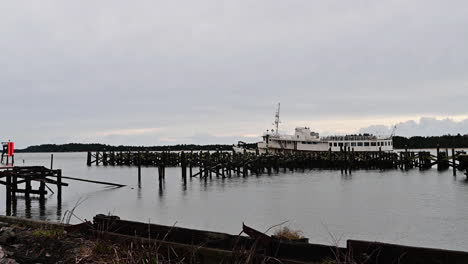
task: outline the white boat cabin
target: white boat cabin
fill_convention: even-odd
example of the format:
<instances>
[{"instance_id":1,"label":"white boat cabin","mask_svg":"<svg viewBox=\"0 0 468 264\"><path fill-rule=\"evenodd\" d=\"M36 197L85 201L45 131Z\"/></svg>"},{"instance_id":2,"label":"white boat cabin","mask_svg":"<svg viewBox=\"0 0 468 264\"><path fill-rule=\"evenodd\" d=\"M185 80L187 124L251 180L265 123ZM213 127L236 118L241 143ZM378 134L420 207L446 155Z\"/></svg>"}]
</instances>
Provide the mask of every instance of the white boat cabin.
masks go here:
<instances>
[{"instance_id":1,"label":"white boat cabin","mask_svg":"<svg viewBox=\"0 0 468 264\"><path fill-rule=\"evenodd\" d=\"M345 147L349 150L360 151L389 151L393 150L393 143L391 137L379 137L369 134L359 135L333 136L322 138L320 138L319 134L310 130L310 128L304 127L297 127L295 131L294 135L282 135L274 131L267 131L263 136L263 141L258 143L258 148L260 153L292 152L301 151L339 151Z\"/></svg>"}]
</instances>

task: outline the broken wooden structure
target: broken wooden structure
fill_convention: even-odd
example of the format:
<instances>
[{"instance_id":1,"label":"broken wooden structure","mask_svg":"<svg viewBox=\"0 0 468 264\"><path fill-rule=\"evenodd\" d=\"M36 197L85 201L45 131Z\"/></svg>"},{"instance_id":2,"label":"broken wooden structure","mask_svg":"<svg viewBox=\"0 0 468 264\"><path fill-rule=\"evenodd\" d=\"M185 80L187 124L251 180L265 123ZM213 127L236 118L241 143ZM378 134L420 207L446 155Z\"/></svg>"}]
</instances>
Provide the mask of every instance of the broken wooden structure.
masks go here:
<instances>
[{"instance_id":1,"label":"broken wooden structure","mask_svg":"<svg viewBox=\"0 0 468 264\"><path fill-rule=\"evenodd\" d=\"M247 152L243 153L225 152L218 151L214 152L149 152L87 152L87 165L120 166L138 166L138 179L141 180L141 166L157 167L160 183L165 179L165 167L181 166L182 181L187 182L187 175L206 179L214 176L222 178L237 176L257 175L309 169L326 169L339 170L345 174L351 174L353 170L366 169L373 169L382 170L397 169L408 170L416 167L422 170L431 169L435 164L438 170L447 170L452 166L454 177L458 171L463 171L468 177L468 162L464 162L464 152L458 152L453 149L450 156L448 149L442 150L438 147L436 156L427 151L410 151L406 150L399 152L356 152L350 147L343 147L340 152L327 151L323 152L304 152L290 153L260 154Z\"/></svg>"},{"instance_id":2,"label":"broken wooden structure","mask_svg":"<svg viewBox=\"0 0 468 264\"><path fill-rule=\"evenodd\" d=\"M38 195L40 200L44 200L48 191L55 193L48 185L56 185L57 198L60 202L62 194L62 186L68 186L67 183L62 182L62 170L51 170L41 166L29 166L27 167L11 167L0 169L0 184L5 185L6 187L6 207L7 215L11 215L11 209L12 201L16 201L16 196L19 194L23 195L27 201L31 198L31 195ZM33 183L38 183L38 188L34 190Z\"/></svg>"}]
</instances>

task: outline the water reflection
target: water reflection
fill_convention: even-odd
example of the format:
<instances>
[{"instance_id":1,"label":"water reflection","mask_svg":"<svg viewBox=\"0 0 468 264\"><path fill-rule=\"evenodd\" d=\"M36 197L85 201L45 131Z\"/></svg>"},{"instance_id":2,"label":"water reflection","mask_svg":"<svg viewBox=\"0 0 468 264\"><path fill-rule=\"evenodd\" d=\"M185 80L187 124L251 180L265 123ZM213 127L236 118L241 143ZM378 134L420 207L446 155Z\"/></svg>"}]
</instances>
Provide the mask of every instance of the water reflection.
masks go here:
<instances>
[{"instance_id":1,"label":"water reflection","mask_svg":"<svg viewBox=\"0 0 468 264\"><path fill-rule=\"evenodd\" d=\"M34 216L38 216L38 219L42 220L46 220L48 216L56 215L55 219L59 221L62 215L62 202L61 197L58 197L54 213L53 211L52 213L53 207L48 207L47 204L50 200L46 198L42 198L33 196L28 197L23 195L22 196L16 195L11 197L10 201L7 200L6 209L6 216L23 216L27 218L31 218Z\"/></svg>"},{"instance_id":2,"label":"water reflection","mask_svg":"<svg viewBox=\"0 0 468 264\"><path fill-rule=\"evenodd\" d=\"M163 198L164 194L165 183L164 179L161 179L160 177L159 182L159 189L158 193L160 198Z\"/></svg>"},{"instance_id":3,"label":"water reflection","mask_svg":"<svg viewBox=\"0 0 468 264\"><path fill-rule=\"evenodd\" d=\"M140 200L142 199L142 191L141 184L139 184L137 190L137 199Z\"/></svg>"}]
</instances>

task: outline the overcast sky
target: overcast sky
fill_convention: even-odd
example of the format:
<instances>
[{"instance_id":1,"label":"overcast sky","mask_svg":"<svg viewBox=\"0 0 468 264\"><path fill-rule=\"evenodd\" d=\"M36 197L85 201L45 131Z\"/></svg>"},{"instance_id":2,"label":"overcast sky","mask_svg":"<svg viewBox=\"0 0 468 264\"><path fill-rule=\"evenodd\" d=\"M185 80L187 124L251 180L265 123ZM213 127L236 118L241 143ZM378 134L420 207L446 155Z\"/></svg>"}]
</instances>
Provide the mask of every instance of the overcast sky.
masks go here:
<instances>
[{"instance_id":1,"label":"overcast sky","mask_svg":"<svg viewBox=\"0 0 468 264\"><path fill-rule=\"evenodd\" d=\"M32 144L78 142L99 142L113 144L147 145L189 143L234 143L238 140L254 141L271 126L277 101L282 105L282 131L292 131L295 126L309 126L322 133L352 133L369 126L394 124L411 120L415 128L404 132L408 135L426 133L444 133L447 124L464 134L468 133L468 111L468 1L397 0L393 1L344 0L275 0L121 1L114 0L46 1L16 1L3 1L0 5L0 82L2 113L0 140L13 139L20 148ZM418 127L421 116L427 121L422 129ZM436 122L445 118L452 118L446 122Z\"/></svg>"}]
</instances>

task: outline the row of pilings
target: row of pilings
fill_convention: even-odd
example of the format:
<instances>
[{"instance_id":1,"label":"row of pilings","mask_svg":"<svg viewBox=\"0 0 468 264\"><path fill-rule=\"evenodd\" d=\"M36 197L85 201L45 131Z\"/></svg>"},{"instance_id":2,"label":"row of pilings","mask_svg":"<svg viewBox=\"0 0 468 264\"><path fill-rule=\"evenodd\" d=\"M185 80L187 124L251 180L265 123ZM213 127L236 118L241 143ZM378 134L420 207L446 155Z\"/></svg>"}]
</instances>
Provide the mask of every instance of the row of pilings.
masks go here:
<instances>
[{"instance_id":1,"label":"row of pilings","mask_svg":"<svg viewBox=\"0 0 468 264\"><path fill-rule=\"evenodd\" d=\"M345 174L350 173L354 170L365 169L372 169L383 170L398 169L407 170L415 168L422 170L429 169L436 165L439 170L453 169L453 174L456 175L457 169L468 173L468 156L463 152L453 150L450 154L448 148L442 151L438 147L436 156L427 151L410 151L406 150L398 152L356 152L351 148L346 147L337 152L328 151L318 152L298 152L288 153L262 154L247 152L241 153L216 151L164 152L130 152L87 152L87 165L120 166L137 166L140 175L142 166L149 167L157 167L160 179L165 177L165 168L180 166L182 170L182 176L185 180L187 175L191 177L209 177L214 175L218 177L229 177L233 175L244 176L251 174L257 175L308 169L330 169L339 170Z\"/></svg>"}]
</instances>

